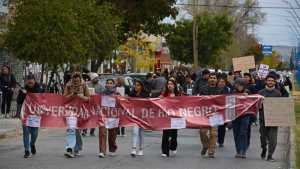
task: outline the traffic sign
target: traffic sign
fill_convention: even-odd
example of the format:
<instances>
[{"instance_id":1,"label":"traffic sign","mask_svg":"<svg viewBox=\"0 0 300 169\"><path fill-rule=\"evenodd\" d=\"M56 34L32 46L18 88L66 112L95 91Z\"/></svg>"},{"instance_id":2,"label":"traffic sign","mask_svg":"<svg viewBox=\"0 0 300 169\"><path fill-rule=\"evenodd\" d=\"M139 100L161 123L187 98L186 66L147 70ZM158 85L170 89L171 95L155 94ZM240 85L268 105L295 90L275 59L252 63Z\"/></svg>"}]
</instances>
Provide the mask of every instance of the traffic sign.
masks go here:
<instances>
[{"instance_id":1,"label":"traffic sign","mask_svg":"<svg viewBox=\"0 0 300 169\"><path fill-rule=\"evenodd\" d=\"M272 55L272 46L268 45L262 45L262 53L265 55Z\"/></svg>"}]
</instances>

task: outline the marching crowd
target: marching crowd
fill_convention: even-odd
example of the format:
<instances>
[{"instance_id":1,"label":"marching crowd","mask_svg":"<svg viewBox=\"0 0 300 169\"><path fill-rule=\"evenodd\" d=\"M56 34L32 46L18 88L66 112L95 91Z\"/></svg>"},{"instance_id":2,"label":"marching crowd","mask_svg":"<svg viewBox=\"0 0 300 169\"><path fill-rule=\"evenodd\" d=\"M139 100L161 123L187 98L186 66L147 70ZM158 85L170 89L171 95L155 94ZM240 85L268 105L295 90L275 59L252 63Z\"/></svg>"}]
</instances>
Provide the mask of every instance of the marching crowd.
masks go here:
<instances>
[{"instance_id":1,"label":"marching crowd","mask_svg":"<svg viewBox=\"0 0 300 169\"><path fill-rule=\"evenodd\" d=\"M240 93L247 95L252 94L259 94L265 97L289 97L287 89L291 90L292 84L288 76L283 81L279 74L271 71L265 78L259 77L257 73L247 73L241 74L241 72L218 73L203 69L200 74L194 72L173 70L169 73L167 69L163 73L158 72L154 74L148 73L145 80L135 79L133 88L124 85L124 80L120 76L116 79L107 79L104 87L99 84L99 75L96 73L89 73L89 80L85 81L80 72L74 72L70 78L65 82L63 95L66 97L79 97L84 100L88 100L92 94L121 95L144 98L155 97L172 97L186 95L195 95L199 96L208 95L216 95ZM251 137L251 127L254 122L259 121L261 146L261 158L271 162L275 161L273 158L273 154L276 148L277 140L278 127L271 127L265 126L263 108L261 107L259 111L259 120L255 115L247 114L221 126L213 127L200 128L199 133L202 146L201 155L211 158L215 157L217 144L221 149L224 145L224 141L227 129L232 129L234 137L236 152L235 158L246 158L247 152L249 148ZM103 158L107 155L115 156L117 149L117 135L121 135L125 136L125 128L121 127L119 128L107 129L104 127L99 127L99 157ZM73 158L80 155L83 145L82 136L88 135L88 129L67 129L66 134L65 156L69 158ZM7 102L11 100L9 91L13 88L16 82L12 75L8 66L3 66L1 71L0 82L2 94L2 113L9 111L10 103ZM177 129L164 129L162 134L161 149L161 157L168 157L177 153ZM35 142L38 136L38 128L23 125L23 140L25 151L24 159L36 154ZM23 104L27 93L40 93L45 92L35 79L34 75L27 75L25 82L25 87L20 90L17 99L18 106ZM133 126L132 131L132 147L130 153L133 157L138 156L143 156L144 140L144 129L137 126ZM95 136L95 129L90 129L90 135ZM108 143L108 153L107 152L107 141Z\"/></svg>"}]
</instances>

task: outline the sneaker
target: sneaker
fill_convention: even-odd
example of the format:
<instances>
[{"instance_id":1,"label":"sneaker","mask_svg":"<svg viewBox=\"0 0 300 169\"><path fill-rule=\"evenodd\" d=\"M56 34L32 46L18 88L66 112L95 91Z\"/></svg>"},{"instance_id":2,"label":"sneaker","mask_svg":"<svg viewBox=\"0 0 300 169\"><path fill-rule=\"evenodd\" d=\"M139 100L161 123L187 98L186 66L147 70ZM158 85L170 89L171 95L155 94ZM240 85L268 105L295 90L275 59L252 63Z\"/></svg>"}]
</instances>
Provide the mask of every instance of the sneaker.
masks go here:
<instances>
[{"instance_id":1,"label":"sneaker","mask_svg":"<svg viewBox=\"0 0 300 169\"><path fill-rule=\"evenodd\" d=\"M81 156L80 152L78 151L74 151L74 156Z\"/></svg>"},{"instance_id":2,"label":"sneaker","mask_svg":"<svg viewBox=\"0 0 300 169\"><path fill-rule=\"evenodd\" d=\"M99 153L98 156L100 158L104 158L105 157L104 153Z\"/></svg>"},{"instance_id":3,"label":"sneaker","mask_svg":"<svg viewBox=\"0 0 300 169\"><path fill-rule=\"evenodd\" d=\"M131 153L131 156L134 157L136 156L136 149L133 149Z\"/></svg>"},{"instance_id":4,"label":"sneaker","mask_svg":"<svg viewBox=\"0 0 300 169\"><path fill-rule=\"evenodd\" d=\"M167 154L161 154L162 157L168 157Z\"/></svg>"},{"instance_id":5,"label":"sneaker","mask_svg":"<svg viewBox=\"0 0 300 169\"><path fill-rule=\"evenodd\" d=\"M267 158L266 157L267 150L265 149L263 149L261 154L261 158L263 159Z\"/></svg>"},{"instance_id":6,"label":"sneaker","mask_svg":"<svg viewBox=\"0 0 300 169\"><path fill-rule=\"evenodd\" d=\"M211 158L215 158L214 153L209 153L208 157Z\"/></svg>"},{"instance_id":7,"label":"sneaker","mask_svg":"<svg viewBox=\"0 0 300 169\"><path fill-rule=\"evenodd\" d=\"M243 156L241 154L237 154L236 153L235 158L241 158Z\"/></svg>"},{"instance_id":8,"label":"sneaker","mask_svg":"<svg viewBox=\"0 0 300 169\"><path fill-rule=\"evenodd\" d=\"M242 159L246 159L246 154L242 154L241 157Z\"/></svg>"},{"instance_id":9,"label":"sneaker","mask_svg":"<svg viewBox=\"0 0 300 169\"><path fill-rule=\"evenodd\" d=\"M116 156L116 153L115 152L111 152L110 151L109 156L114 157L112 156Z\"/></svg>"},{"instance_id":10,"label":"sneaker","mask_svg":"<svg viewBox=\"0 0 300 169\"><path fill-rule=\"evenodd\" d=\"M223 148L225 146L223 144L219 144L219 148Z\"/></svg>"},{"instance_id":11,"label":"sneaker","mask_svg":"<svg viewBox=\"0 0 300 169\"><path fill-rule=\"evenodd\" d=\"M271 162L275 162L277 161L270 156L268 156L267 161Z\"/></svg>"},{"instance_id":12,"label":"sneaker","mask_svg":"<svg viewBox=\"0 0 300 169\"><path fill-rule=\"evenodd\" d=\"M34 145L31 146L31 151L32 155L35 155L36 153L36 149Z\"/></svg>"},{"instance_id":13,"label":"sneaker","mask_svg":"<svg viewBox=\"0 0 300 169\"><path fill-rule=\"evenodd\" d=\"M143 155L143 150L139 150L137 154L139 156L143 156L144 154Z\"/></svg>"},{"instance_id":14,"label":"sneaker","mask_svg":"<svg viewBox=\"0 0 300 169\"><path fill-rule=\"evenodd\" d=\"M24 158L30 158L31 156L30 157L30 152L29 151L25 151Z\"/></svg>"},{"instance_id":15,"label":"sneaker","mask_svg":"<svg viewBox=\"0 0 300 169\"><path fill-rule=\"evenodd\" d=\"M201 156L205 156L207 152L208 149L207 148L203 148L201 152Z\"/></svg>"},{"instance_id":16,"label":"sneaker","mask_svg":"<svg viewBox=\"0 0 300 169\"><path fill-rule=\"evenodd\" d=\"M177 153L177 150L173 150L175 151L171 151L172 155L174 155L174 157Z\"/></svg>"},{"instance_id":17,"label":"sneaker","mask_svg":"<svg viewBox=\"0 0 300 169\"><path fill-rule=\"evenodd\" d=\"M70 148L69 147L64 155L69 158L74 158L74 156L72 152L72 149Z\"/></svg>"}]
</instances>

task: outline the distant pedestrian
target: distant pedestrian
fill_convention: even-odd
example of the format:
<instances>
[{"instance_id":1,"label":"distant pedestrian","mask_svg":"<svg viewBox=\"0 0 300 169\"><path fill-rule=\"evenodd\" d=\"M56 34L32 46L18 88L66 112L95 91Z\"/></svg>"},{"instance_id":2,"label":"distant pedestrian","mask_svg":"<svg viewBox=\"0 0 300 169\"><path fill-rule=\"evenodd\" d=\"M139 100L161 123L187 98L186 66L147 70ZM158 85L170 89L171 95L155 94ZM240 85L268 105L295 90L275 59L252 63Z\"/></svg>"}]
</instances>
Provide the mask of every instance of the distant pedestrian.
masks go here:
<instances>
[{"instance_id":1,"label":"distant pedestrian","mask_svg":"<svg viewBox=\"0 0 300 169\"><path fill-rule=\"evenodd\" d=\"M2 92L2 99L1 108L1 112L4 117L8 117L10 113L11 104L13 95L14 88L16 87L16 80L14 75L12 74L11 69L8 65L4 65L1 69L0 80L0 88Z\"/></svg>"}]
</instances>

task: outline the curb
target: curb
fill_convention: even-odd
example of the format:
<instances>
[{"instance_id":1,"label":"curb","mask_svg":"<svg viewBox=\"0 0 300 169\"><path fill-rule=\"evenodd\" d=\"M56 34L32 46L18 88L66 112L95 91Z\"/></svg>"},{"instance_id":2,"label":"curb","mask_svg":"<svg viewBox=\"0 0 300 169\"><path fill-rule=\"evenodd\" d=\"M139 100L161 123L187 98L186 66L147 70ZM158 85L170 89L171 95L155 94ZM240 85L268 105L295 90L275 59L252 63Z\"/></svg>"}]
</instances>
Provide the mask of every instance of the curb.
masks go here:
<instances>
[{"instance_id":1,"label":"curb","mask_svg":"<svg viewBox=\"0 0 300 169\"><path fill-rule=\"evenodd\" d=\"M295 137L295 133L293 128L291 127L290 126L289 133L289 142L288 157L288 169L296 169L295 156L295 142L294 144Z\"/></svg>"},{"instance_id":2,"label":"curb","mask_svg":"<svg viewBox=\"0 0 300 169\"><path fill-rule=\"evenodd\" d=\"M10 136L11 135L16 134L17 130L16 132L16 129L0 129L0 139L4 139Z\"/></svg>"}]
</instances>

